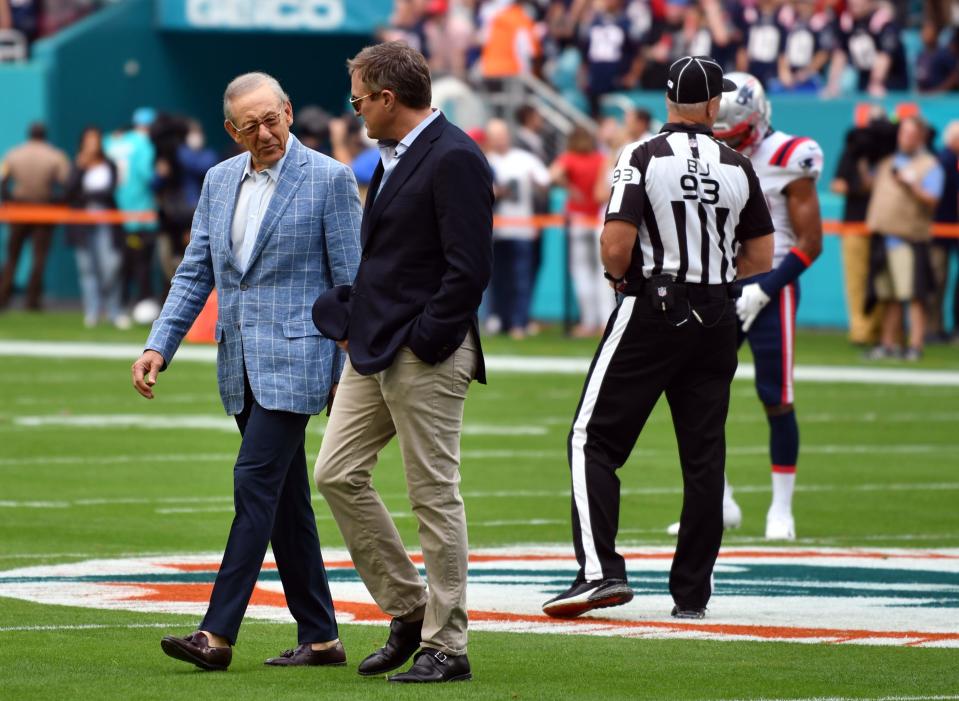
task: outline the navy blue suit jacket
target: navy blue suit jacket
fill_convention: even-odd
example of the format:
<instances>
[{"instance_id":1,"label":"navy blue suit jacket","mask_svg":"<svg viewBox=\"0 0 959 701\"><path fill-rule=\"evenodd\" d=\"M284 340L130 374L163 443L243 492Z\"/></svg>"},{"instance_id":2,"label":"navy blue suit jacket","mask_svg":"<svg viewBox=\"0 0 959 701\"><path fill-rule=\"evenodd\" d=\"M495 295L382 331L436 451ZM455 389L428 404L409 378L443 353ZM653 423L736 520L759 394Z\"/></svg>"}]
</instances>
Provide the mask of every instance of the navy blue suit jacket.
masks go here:
<instances>
[{"instance_id":1,"label":"navy blue suit jacket","mask_svg":"<svg viewBox=\"0 0 959 701\"><path fill-rule=\"evenodd\" d=\"M485 157L470 137L441 115L420 134L398 162L381 191L377 193L383 173L382 162L375 171L363 215L361 230L362 253L359 269L350 293L347 332L351 364L360 374L373 374L389 367L400 348L407 346L423 361L435 365L452 355L472 328L479 343L476 312L490 277L492 262L492 174ZM480 347L477 380L485 382L485 365Z\"/></svg>"}]
</instances>

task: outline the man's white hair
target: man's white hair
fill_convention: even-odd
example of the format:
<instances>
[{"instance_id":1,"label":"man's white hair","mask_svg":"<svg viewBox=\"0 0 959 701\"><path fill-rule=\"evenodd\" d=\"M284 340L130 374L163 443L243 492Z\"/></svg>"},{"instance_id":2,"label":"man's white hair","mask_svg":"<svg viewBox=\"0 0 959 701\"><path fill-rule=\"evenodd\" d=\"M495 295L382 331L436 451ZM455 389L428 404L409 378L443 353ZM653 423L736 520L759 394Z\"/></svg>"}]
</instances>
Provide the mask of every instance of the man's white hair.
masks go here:
<instances>
[{"instance_id":1,"label":"man's white hair","mask_svg":"<svg viewBox=\"0 0 959 701\"><path fill-rule=\"evenodd\" d=\"M233 118L231 107L232 101L265 85L269 85L281 103L289 102L289 98L277 80L268 74L261 72L250 72L234 78L225 89L223 100L223 110L225 119L232 122Z\"/></svg>"}]
</instances>

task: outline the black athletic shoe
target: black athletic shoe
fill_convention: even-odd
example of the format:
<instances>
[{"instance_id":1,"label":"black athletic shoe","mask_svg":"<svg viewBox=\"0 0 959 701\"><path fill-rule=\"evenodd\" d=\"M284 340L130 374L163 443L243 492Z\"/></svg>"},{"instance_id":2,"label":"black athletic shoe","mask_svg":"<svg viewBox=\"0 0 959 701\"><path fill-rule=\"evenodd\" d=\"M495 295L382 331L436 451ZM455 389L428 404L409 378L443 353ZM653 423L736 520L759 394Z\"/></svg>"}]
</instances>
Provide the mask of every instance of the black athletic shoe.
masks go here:
<instances>
[{"instance_id":1,"label":"black athletic shoe","mask_svg":"<svg viewBox=\"0 0 959 701\"><path fill-rule=\"evenodd\" d=\"M575 581L569 589L544 603L542 609L546 615L557 618L573 618L594 609L617 606L627 603L633 599L634 593L625 580L619 579L605 579L588 582L580 580Z\"/></svg>"},{"instance_id":2,"label":"black athletic shoe","mask_svg":"<svg viewBox=\"0 0 959 701\"><path fill-rule=\"evenodd\" d=\"M704 618L706 611L705 607L701 608L682 608L677 605L672 608L671 615L672 617L680 619L699 620Z\"/></svg>"}]
</instances>

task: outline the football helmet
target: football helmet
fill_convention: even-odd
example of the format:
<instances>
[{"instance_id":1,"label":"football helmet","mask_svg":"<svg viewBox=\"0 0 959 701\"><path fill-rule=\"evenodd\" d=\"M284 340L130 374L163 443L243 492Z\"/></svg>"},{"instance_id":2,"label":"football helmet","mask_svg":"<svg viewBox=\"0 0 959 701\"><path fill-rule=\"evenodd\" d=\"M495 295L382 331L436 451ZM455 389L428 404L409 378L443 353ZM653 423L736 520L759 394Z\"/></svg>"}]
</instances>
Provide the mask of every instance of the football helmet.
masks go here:
<instances>
[{"instance_id":1,"label":"football helmet","mask_svg":"<svg viewBox=\"0 0 959 701\"><path fill-rule=\"evenodd\" d=\"M770 128L771 118L771 107L761 83L756 77L744 72L732 72L724 76L736 84L737 90L723 93L718 117L713 127L714 136L736 150L748 156L752 155Z\"/></svg>"}]
</instances>

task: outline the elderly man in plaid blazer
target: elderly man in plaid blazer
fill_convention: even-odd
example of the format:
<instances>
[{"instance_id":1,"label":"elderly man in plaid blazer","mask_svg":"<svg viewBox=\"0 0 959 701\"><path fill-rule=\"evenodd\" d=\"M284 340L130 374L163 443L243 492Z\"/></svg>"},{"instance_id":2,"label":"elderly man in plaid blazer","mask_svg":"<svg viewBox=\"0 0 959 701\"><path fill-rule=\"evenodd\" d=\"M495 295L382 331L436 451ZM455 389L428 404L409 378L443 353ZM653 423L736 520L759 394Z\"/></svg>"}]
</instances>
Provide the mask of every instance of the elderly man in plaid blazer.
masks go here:
<instances>
[{"instance_id":1,"label":"elderly man in plaid blazer","mask_svg":"<svg viewBox=\"0 0 959 701\"><path fill-rule=\"evenodd\" d=\"M160 644L168 655L209 670L226 668L267 548L271 542L290 611L298 624L298 646L266 662L273 665L345 664L312 510L304 449L305 428L311 415L319 413L332 399L344 359L333 341L320 335L311 319L311 303L327 288L351 283L358 267L361 210L354 176L349 168L304 146L290 132L292 105L278 83L268 75L255 73L235 78L224 95L225 129L247 152L209 170L193 221L191 241L173 280L168 299L147 340L144 353L132 366L134 386L143 396L151 399L158 372L165 369L215 286L219 304L217 327L219 391L226 411L235 417L243 438L234 470L235 516L207 613L198 630L184 638L166 636Z\"/></svg>"}]
</instances>

